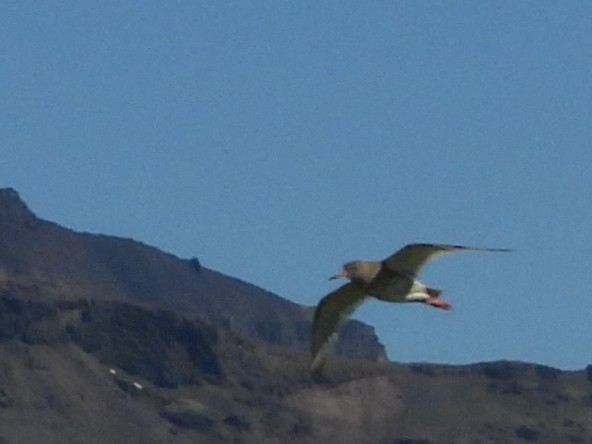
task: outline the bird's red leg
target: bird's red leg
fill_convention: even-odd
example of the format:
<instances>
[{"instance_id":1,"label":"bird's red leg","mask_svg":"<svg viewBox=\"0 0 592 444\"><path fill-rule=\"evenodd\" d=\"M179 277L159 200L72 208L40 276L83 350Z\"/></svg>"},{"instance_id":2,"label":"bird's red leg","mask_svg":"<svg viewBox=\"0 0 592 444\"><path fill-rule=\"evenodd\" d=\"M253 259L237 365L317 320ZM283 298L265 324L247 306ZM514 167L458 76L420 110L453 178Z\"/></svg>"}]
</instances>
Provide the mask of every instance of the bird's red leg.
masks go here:
<instances>
[{"instance_id":1,"label":"bird's red leg","mask_svg":"<svg viewBox=\"0 0 592 444\"><path fill-rule=\"evenodd\" d=\"M427 299L424 302L436 308L438 308L446 310L450 310L452 307L451 305L440 298L438 297L431 297Z\"/></svg>"}]
</instances>

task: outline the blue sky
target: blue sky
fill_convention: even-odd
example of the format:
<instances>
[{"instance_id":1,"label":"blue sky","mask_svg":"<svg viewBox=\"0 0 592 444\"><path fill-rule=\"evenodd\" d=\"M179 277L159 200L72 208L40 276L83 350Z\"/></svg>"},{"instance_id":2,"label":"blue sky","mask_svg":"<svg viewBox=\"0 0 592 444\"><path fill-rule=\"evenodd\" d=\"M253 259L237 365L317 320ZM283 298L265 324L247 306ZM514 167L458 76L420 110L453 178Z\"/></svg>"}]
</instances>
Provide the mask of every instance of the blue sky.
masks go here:
<instances>
[{"instance_id":1,"label":"blue sky","mask_svg":"<svg viewBox=\"0 0 592 444\"><path fill-rule=\"evenodd\" d=\"M0 186L14 186L38 215L74 229L135 238L183 257L198 256L205 266L242 278L299 303L312 305L337 285L326 280L348 260L384 258L409 241L442 242L516 249L512 254L463 254L440 259L424 272L422 281L443 289L454 310L448 313L422 306L368 303L354 315L375 327L392 360L458 363L514 358L573 370L592 363L592 276L590 269L592 182L592 3L547 1L361 2L189 2L13 2L0 13L2 99L0 103Z\"/></svg>"}]
</instances>

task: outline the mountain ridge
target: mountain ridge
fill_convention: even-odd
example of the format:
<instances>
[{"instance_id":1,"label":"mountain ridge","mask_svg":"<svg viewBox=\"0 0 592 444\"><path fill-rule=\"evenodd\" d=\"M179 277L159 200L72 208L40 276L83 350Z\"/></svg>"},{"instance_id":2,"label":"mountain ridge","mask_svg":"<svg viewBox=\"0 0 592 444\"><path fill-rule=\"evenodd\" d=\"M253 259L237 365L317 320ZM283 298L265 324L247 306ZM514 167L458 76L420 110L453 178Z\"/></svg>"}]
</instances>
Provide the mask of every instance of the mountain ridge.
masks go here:
<instances>
[{"instance_id":1,"label":"mountain ridge","mask_svg":"<svg viewBox=\"0 0 592 444\"><path fill-rule=\"evenodd\" d=\"M169 253L129 238L77 232L39 218L32 212L14 189L0 189L0 251L0 286L27 297L52 297L60 299L77 299L82 297L99 300L116 299L151 305L195 316L214 325L251 338L279 345L303 349L308 349L312 308L301 306L257 286L203 266L197 258L181 259ZM354 320L346 324L337 347L337 352L347 356L374 360L386 358L386 353L370 326Z\"/></svg>"},{"instance_id":2,"label":"mountain ridge","mask_svg":"<svg viewBox=\"0 0 592 444\"><path fill-rule=\"evenodd\" d=\"M400 364L386 361L372 330L357 321L348 324L343 333L341 354L330 359L322 379L311 377L308 338L312 308L298 306L259 288L204 267L196 257L186 260L133 240L97 234L78 233L36 217L14 190L0 190L0 421L0 444L103 444L286 443L334 443L357 444L592 443L592 365L581 371L564 371L532 363L501 361L458 366L422 363Z\"/></svg>"}]
</instances>

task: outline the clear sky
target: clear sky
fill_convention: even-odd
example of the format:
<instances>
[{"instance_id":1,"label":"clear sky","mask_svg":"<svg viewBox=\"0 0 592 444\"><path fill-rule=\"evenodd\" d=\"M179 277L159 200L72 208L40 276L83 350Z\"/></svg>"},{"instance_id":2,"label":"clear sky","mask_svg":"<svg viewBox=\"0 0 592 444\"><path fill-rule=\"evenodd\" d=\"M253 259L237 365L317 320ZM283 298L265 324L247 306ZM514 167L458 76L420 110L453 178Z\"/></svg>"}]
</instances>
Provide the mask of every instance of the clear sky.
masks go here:
<instances>
[{"instance_id":1,"label":"clear sky","mask_svg":"<svg viewBox=\"0 0 592 444\"><path fill-rule=\"evenodd\" d=\"M382 259L410 241L443 242L516 249L512 254L463 254L440 259L426 270L422 280L442 290L455 309L449 313L422 306L370 302L354 315L375 327L392 360L458 363L515 358L573 370L592 363L592 236L592 2L555 1L437 2L379 1L369 2L181 1L74 1L52 2L5 2L1 12L0 186L13 186L38 215L77 230L131 237L183 257L197 256L207 266L256 284L299 303L312 305L338 284L326 280L350 259Z\"/></svg>"}]
</instances>

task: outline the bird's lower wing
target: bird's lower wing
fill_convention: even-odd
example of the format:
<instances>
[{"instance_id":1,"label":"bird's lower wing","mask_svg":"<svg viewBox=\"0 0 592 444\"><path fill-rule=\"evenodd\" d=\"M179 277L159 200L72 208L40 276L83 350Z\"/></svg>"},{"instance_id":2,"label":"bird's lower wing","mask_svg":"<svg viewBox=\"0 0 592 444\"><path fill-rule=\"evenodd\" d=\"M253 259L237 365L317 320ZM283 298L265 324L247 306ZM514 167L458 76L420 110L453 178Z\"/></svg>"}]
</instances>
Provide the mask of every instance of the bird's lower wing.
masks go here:
<instances>
[{"instance_id":1,"label":"bird's lower wing","mask_svg":"<svg viewBox=\"0 0 592 444\"><path fill-rule=\"evenodd\" d=\"M390 270L414 276L418 274L421 269L436 258L442 255L455 252L472 251L509 252L509 249L493 248L479 248L456 245L440 244L411 244L404 247L382 262Z\"/></svg>"},{"instance_id":2,"label":"bird's lower wing","mask_svg":"<svg viewBox=\"0 0 592 444\"><path fill-rule=\"evenodd\" d=\"M314 373L320 373L324 364L327 355L336 339L339 328L343 322L366 298L365 292L351 282L326 295L319 303L314 315L311 337L311 348L312 358L311 371Z\"/></svg>"}]
</instances>

